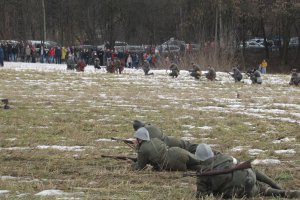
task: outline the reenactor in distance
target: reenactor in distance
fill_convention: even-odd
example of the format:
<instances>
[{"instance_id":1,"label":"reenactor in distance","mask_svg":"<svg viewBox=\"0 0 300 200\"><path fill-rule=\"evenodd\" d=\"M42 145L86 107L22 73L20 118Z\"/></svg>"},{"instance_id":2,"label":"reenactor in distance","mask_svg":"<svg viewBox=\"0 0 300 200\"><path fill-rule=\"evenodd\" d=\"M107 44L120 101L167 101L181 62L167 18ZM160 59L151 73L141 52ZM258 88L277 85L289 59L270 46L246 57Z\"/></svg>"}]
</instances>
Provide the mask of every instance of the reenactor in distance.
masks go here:
<instances>
[{"instance_id":1,"label":"reenactor in distance","mask_svg":"<svg viewBox=\"0 0 300 200\"><path fill-rule=\"evenodd\" d=\"M177 64L173 63L172 63L169 68L171 72L170 71L169 76L171 76L173 78L177 78L179 74L179 70L180 71Z\"/></svg>"},{"instance_id":2,"label":"reenactor in distance","mask_svg":"<svg viewBox=\"0 0 300 200\"><path fill-rule=\"evenodd\" d=\"M123 67L119 58L116 58L114 63L115 69L117 73L121 74L124 69L124 67Z\"/></svg>"},{"instance_id":3,"label":"reenactor in distance","mask_svg":"<svg viewBox=\"0 0 300 200\"><path fill-rule=\"evenodd\" d=\"M74 56L73 55L69 55L67 61L66 62L67 66L67 70L74 70L75 69L77 64L76 63L74 59Z\"/></svg>"},{"instance_id":4,"label":"reenactor in distance","mask_svg":"<svg viewBox=\"0 0 300 200\"><path fill-rule=\"evenodd\" d=\"M233 67L232 71L233 69L233 72L231 73L229 72L230 75L234 78L235 82L240 82L241 81L243 77L241 72L239 71L237 67Z\"/></svg>"},{"instance_id":5,"label":"reenactor in distance","mask_svg":"<svg viewBox=\"0 0 300 200\"><path fill-rule=\"evenodd\" d=\"M254 68L252 69L247 71L247 75L249 76L251 81L252 81L252 84L262 84L262 79L261 74L258 69L254 69Z\"/></svg>"},{"instance_id":6,"label":"reenactor in distance","mask_svg":"<svg viewBox=\"0 0 300 200\"><path fill-rule=\"evenodd\" d=\"M107 65L106 69L108 73L115 73L116 70L115 69L114 63L111 59L107 59Z\"/></svg>"},{"instance_id":7,"label":"reenactor in distance","mask_svg":"<svg viewBox=\"0 0 300 200\"><path fill-rule=\"evenodd\" d=\"M200 79L200 78L202 74L202 70L201 72L200 66L194 63L192 63L192 68L193 69L189 70L191 76L195 78L196 79Z\"/></svg>"},{"instance_id":8,"label":"reenactor in distance","mask_svg":"<svg viewBox=\"0 0 300 200\"><path fill-rule=\"evenodd\" d=\"M101 69L100 62L100 60L97 56L94 60L94 68L97 69Z\"/></svg>"},{"instance_id":9,"label":"reenactor in distance","mask_svg":"<svg viewBox=\"0 0 300 200\"><path fill-rule=\"evenodd\" d=\"M1 102L5 104L4 105L3 109L10 109L10 106L7 104L9 103L8 99L2 99Z\"/></svg>"},{"instance_id":10,"label":"reenactor in distance","mask_svg":"<svg viewBox=\"0 0 300 200\"><path fill-rule=\"evenodd\" d=\"M297 69L292 69L291 74L291 78L289 84L289 85L293 85L298 86L300 83L300 75L297 71Z\"/></svg>"},{"instance_id":11,"label":"reenactor in distance","mask_svg":"<svg viewBox=\"0 0 300 200\"><path fill-rule=\"evenodd\" d=\"M196 197L200 198L211 195L228 199L237 198L242 198L246 197L251 198L261 195L264 196L268 196L288 198L300 198L300 191L296 190L284 190L270 178L261 172L251 168L251 162L248 167L237 169L237 166L242 166L234 157L218 153L220 154L214 154L209 145L205 144L199 144L195 154L198 159L201 160L201 166L196 175L197 177L197 190ZM213 172L218 172L210 175L201 176L204 172L208 173Z\"/></svg>"},{"instance_id":12,"label":"reenactor in distance","mask_svg":"<svg viewBox=\"0 0 300 200\"><path fill-rule=\"evenodd\" d=\"M153 71L152 73L149 73L150 69L150 64L148 60L146 59L145 58L142 68L144 72L145 76L150 75L154 75Z\"/></svg>"},{"instance_id":13,"label":"reenactor in distance","mask_svg":"<svg viewBox=\"0 0 300 200\"><path fill-rule=\"evenodd\" d=\"M133 123L133 128L136 132L139 128L143 127L146 128L149 133L149 135L150 139L155 138L157 138L164 142L168 147L179 147L188 151L194 154L196 150L198 144L195 144L190 142L186 140L177 139L177 138L171 136L167 136L163 134L161 130L156 126L149 123L145 124L145 123L139 120L134 120Z\"/></svg>"},{"instance_id":14,"label":"reenactor in distance","mask_svg":"<svg viewBox=\"0 0 300 200\"><path fill-rule=\"evenodd\" d=\"M211 81L217 80L216 79L216 72L214 68L210 66L208 67L208 71L209 72L205 73L206 78Z\"/></svg>"},{"instance_id":15,"label":"reenactor in distance","mask_svg":"<svg viewBox=\"0 0 300 200\"><path fill-rule=\"evenodd\" d=\"M154 170L160 171L164 170L171 171L179 171L196 170L200 163L200 162L195 155L179 147L169 147L163 142L157 138L150 138L149 133L147 129L142 127L135 132L134 136L137 142L137 161L132 164L133 170L142 170L146 168L147 164L150 164Z\"/></svg>"},{"instance_id":16,"label":"reenactor in distance","mask_svg":"<svg viewBox=\"0 0 300 200\"><path fill-rule=\"evenodd\" d=\"M87 66L85 62L83 61L85 60L78 60L76 67L76 71L79 72L84 72L85 67Z\"/></svg>"}]
</instances>

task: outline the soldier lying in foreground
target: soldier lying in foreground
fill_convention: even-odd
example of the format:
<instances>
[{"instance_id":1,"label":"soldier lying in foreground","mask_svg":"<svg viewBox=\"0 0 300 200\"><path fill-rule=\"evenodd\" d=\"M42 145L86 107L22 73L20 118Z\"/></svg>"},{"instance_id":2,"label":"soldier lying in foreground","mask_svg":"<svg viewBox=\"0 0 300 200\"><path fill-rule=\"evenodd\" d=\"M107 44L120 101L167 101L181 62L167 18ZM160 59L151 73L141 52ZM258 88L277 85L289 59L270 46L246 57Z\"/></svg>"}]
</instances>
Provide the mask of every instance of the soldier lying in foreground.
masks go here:
<instances>
[{"instance_id":1,"label":"soldier lying in foreground","mask_svg":"<svg viewBox=\"0 0 300 200\"><path fill-rule=\"evenodd\" d=\"M198 144L194 144L186 140L177 139L177 138L171 136L167 136L163 134L161 130L157 127L149 123L147 124L139 120L134 120L133 123L133 128L136 132L139 128L144 127L145 127L149 133L150 139L155 138L157 138L164 142L168 147L179 147L188 151L194 154L196 150Z\"/></svg>"},{"instance_id":2,"label":"soldier lying in foreground","mask_svg":"<svg viewBox=\"0 0 300 200\"><path fill-rule=\"evenodd\" d=\"M201 166L196 175L197 177L197 192L196 196L199 198L209 195L218 196L225 198L234 198L253 197L261 195L264 196L272 196L288 198L300 198L300 191L294 190L284 190L279 186L270 178L257 170L246 167L240 169L236 166L240 165L235 158L220 153L215 155L208 144L199 144L195 154L198 159L202 161ZM211 173L211 175L207 175L208 172L219 172L217 173ZM219 173L223 170L226 173Z\"/></svg>"},{"instance_id":3,"label":"soldier lying in foreground","mask_svg":"<svg viewBox=\"0 0 300 200\"><path fill-rule=\"evenodd\" d=\"M132 165L133 169L138 170L142 170L146 168L147 164L152 165L154 170L160 171L164 170L173 171L177 171L196 170L200 163L200 162L195 155L181 148L177 147L172 147L168 148L165 143L157 138L150 139L149 133L146 128L142 127L135 132L134 136L137 142L137 161Z\"/></svg>"}]
</instances>

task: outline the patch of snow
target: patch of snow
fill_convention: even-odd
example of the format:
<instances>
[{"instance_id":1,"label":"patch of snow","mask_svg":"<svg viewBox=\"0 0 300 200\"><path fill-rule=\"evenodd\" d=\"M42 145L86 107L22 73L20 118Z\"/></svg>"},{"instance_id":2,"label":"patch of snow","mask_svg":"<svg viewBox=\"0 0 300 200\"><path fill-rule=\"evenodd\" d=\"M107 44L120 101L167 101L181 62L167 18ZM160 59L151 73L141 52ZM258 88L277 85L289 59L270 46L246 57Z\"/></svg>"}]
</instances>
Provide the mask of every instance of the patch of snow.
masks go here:
<instances>
[{"instance_id":1,"label":"patch of snow","mask_svg":"<svg viewBox=\"0 0 300 200\"><path fill-rule=\"evenodd\" d=\"M85 147L81 146L62 146L54 145L50 146L44 145L40 145L35 148L37 149L54 149L64 151L83 151L86 149L82 149Z\"/></svg>"},{"instance_id":2,"label":"patch of snow","mask_svg":"<svg viewBox=\"0 0 300 200\"><path fill-rule=\"evenodd\" d=\"M291 138L285 137L280 139L274 140L271 142L275 144L281 143L294 141L297 139L293 138Z\"/></svg>"},{"instance_id":3,"label":"patch of snow","mask_svg":"<svg viewBox=\"0 0 300 200\"><path fill-rule=\"evenodd\" d=\"M0 190L0 196L6 194L10 192L9 190Z\"/></svg>"},{"instance_id":4,"label":"patch of snow","mask_svg":"<svg viewBox=\"0 0 300 200\"><path fill-rule=\"evenodd\" d=\"M4 140L10 141L14 141L18 139L16 138L8 138Z\"/></svg>"},{"instance_id":5,"label":"patch of snow","mask_svg":"<svg viewBox=\"0 0 300 200\"><path fill-rule=\"evenodd\" d=\"M232 148L231 151L238 152L240 152L246 148L250 148L250 146L239 146Z\"/></svg>"},{"instance_id":6,"label":"patch of snow","mask_svg":"<svg viewBox=\"0 0 300 200\"><path fill-rule=\"evenodd\" d=\"M37 196L56 196L63 195L67 195L70 193L66 193L60 190L52 189L48 190L45 190L35 194Z\"/></svg>"},{"instance_id":7,"label":"patch of snow","mask_svg":"<svg viewBox=\"0 0 300 200\"><path fill-rule=\"evenodd\" d=\"M99 142L114 142L115 140L110 139L106 138L100 138L94 141Z\"/></svg>"},{"instance_id":8,"label":"patch of snow","mask_svg":"<svg viewBox=\"0 0 300 200\"><path fill-rule=\"evenodd\" d=\"M182 125L183 127L191 129L195 128L195 126L191 125Z\"/></svg>"},{"instance_id":9,"label":"patch of snow","mask_svg":"<svg viewBox=\"0 0 300 200\"><path fill-rule=\"evenodd\" d=\"M6 148L0 148L0 150L22 150L20 151L25 150L30 150L33 148L27 147L8 147Z\"/></svg>"},{"instance_id":10,"label":"patch of snow","mask_svg":"<svg viewBox=\"0 0 300 200\"><path fill-rule=\"evenodd\" d=\"M248 152L250 155L257 155L265 152L265 150L257 149L249 149Z\"/></svg>"},{"instance_id":11,"label":"patch of snow","mask_svg":"<svg viewBox=\"0 0 300 200\"><path fill-rule=\"evenodd\" d=\"M198 127L199 129L208 130L212 130L214 128L210 126L201 126L203 127Z\"/></svg>"},{"instance_id":12,"label":"patch of snow","mask_svg":"<svg viewBox=\"0 0 300 200\"><path fill-rule=\"evenodd\" d=\"M182 140L195 140L197 138L193 137L181 137Z\"/></svg>"},{"instance_id":13,"label":"patch of snow","mask_svg":"<svg viewBox=\"0 0 300 200\"><path fill-rule=\"evenodd\" d=\"M17 179L17 177L9 176L0 176L0 180L10 180Z\"/></svg>"},{"instance_id":14,"label":"patch of snow","mask_svg":"<svg viewBox=\"0 0 300 200\"><path fill-rule=\"evenodd\" d=\"M261 165L259 164L263 165L267 165L274 164L274 165L282 163L281 162L281 161L277 159L265 159L261 160L259 159L255 159L255 160L251 162L251 164L256 165Z\"/></svg>"},{"instance_id":15,"label":"patch of snow","mask_svg":"<svg viewBox=\"0 0 300 200\"><path fill-rule=\"evenodd\" d=\"M294 154L297 152L293 149L288 149L286 150L275 150L274 152L277 154Z\"/></svg>"},{"instance_id":16,"label":"patch of snow","mask_svg":"<svg viewBox=\"0 0 300 200\"><path fill-rule=\"evenodd\" d=\"M20 198L23 197L30 195L30 193L22 193L15 196L18 197Z\"/></svg>"}]
</instances>

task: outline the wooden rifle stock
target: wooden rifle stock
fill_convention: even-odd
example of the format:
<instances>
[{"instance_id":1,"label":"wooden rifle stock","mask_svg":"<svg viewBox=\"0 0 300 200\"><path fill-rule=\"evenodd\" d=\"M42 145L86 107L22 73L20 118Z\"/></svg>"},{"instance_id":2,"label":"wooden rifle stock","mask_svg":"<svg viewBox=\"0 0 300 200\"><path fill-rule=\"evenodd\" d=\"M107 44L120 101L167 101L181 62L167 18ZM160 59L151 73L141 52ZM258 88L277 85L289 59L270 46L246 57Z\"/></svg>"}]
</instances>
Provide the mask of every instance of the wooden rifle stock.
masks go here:
<instances>
[{"instance_id":1,"label":"wooden rifle stock","mask_svg":"<svg viewBox=\"0 0 300 200\"><path fill-rule=\"evenodd\" d=\"M249 160L242 163L240 163L231 168L224 169L220 170L211 170L204 172L186 172L182 175L185 177L186 176L210 176L224 174L230 173L237 170L241 170L245 169L252 168L251 163L252 160Z\"/></svg>"},{"instance_id":2,"label":"wooden rifle stock","mask_svg":"<svg viewBox=\"0 0 300 200\"><path fill-rule=\"evenodd\" d=\"M137 158L135 157L126 156L122 156L118 155L120 156L110 155L101 155L101 157L108 158L112 158L118 160L131 160L135 162L137 161Z\"/></svg>"}]
</instances>

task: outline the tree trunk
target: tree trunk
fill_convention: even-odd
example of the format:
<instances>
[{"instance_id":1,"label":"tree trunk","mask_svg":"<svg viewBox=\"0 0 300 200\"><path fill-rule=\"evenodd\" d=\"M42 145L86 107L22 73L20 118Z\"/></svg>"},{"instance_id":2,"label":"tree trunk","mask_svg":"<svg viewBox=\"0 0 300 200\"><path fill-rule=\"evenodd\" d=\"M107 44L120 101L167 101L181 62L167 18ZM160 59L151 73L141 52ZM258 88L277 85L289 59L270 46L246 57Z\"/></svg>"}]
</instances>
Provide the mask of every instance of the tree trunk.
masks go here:
<instances>
[{"instance_id":1,"label":"tree trunk","mask_svg":"<svg viewBox=\"0 0 300 200\"><path fill-rule=\"evenodd\" d=\"M263 35L264 40L265 52L266 53L265 56L266 59L269 59L269 46L266 39L265 27L263 18L261 15L261 21L260 19L261 23L261 27Z\"/></svg>"},{"instance_id":2,"label":"tree trunk","mask_svg":"<svg viewBox=\"0 0 300 200\"><path fill-rule=\"evenodd\" d=\"M46 36L46 13L44 0L42 0L42 5L43 19L43 42L41 43L44 43L45 42L47 37Z\"/></svg>"}]
</instances>

